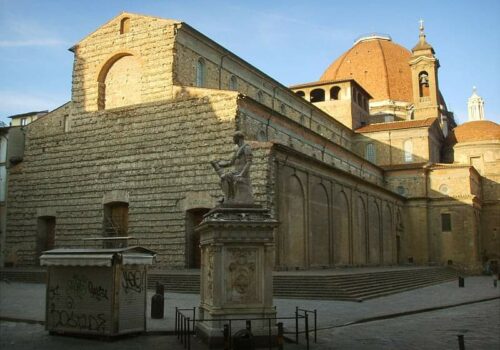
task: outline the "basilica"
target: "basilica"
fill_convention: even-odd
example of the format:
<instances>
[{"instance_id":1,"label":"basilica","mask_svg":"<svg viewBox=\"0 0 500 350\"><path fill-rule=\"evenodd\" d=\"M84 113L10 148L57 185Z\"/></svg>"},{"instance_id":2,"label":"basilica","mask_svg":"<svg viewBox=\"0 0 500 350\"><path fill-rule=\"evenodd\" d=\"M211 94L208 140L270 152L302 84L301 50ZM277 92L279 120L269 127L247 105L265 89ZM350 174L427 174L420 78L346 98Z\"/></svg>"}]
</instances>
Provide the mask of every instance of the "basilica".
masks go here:
<instances>
[{"instance_id":1,"label":"basilica","mask_svg":"<svg viewBox=\"0 0 500 350\"><path fill-rule=\"evenodd\" d=\"M389 35L371 34L358 39L327 67L318 80L287 87L182 21L122 12L69 49L73 53L72 100L23 127L24 147L13 163L8 161L7 201L1 251L5 266L38 265L40 253L51 248L91 246L103 238L114 238L156 251L159 266L172 269L200 268L199 236L194 229L222 195L218 177L209 163L217 159L228 159L233 151L231 139L235 131L242 132L253 153L251 172L255 202L268 209L279 224L274 233L274 263L276 271L354 266L425 265L450 266L466 272L478 272L500 259L499 195L500 125L484 119L483 101L475 90L469 100L469 121L458 126L439 89L439 61L421 22L411 51L394 42Z\"/></svg>"}]
</instances>

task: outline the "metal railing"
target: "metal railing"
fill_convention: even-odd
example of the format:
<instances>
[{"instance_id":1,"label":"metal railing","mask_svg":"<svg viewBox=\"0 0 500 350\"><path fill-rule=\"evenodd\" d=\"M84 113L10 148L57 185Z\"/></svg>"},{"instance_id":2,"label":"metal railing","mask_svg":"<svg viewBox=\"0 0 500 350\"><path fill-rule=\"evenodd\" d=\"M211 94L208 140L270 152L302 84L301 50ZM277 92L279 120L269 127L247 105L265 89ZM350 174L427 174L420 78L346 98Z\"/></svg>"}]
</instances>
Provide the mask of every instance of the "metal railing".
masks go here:
<instances>
[{"instance_id":1,"label":"metal railing","mask_svg":"<svg viewBox=\"0 0 500 350\"><path fill-rule=\"evenodd\" d=\"M283 323L278 321L294 320L295 326L294 332L288 332L295 335L295 343L299 345L299 334L304 333L305 337L306 347L309 350L310 344L309 334L312 330L314 333L314 342L317 343L317 310L307 310L296 307L295 315L290 317L252 318L246 318L242 319L230 318L196 319L196 307L186 309L182 309L175 307L175 327L174 331L179 341L183 344L185 349L191 350L191 336L195 334L196 322L216 322L223 323L223 327L222 336L224 345L223 350L233 350L234 337L233 330L233 323L238 323L245 322L247 331L251 333L252 321L260 321L262 324L266 322L268 331L267 338L267 344L269 349L277 348L283 350L285 335ZM314 314L314 328L310 330L309 323L309 314ZM277 327L277 334L273 335L273 328ZM301 330L300 324L303 319L303 330Z\"/></svg>"}]
</instances>

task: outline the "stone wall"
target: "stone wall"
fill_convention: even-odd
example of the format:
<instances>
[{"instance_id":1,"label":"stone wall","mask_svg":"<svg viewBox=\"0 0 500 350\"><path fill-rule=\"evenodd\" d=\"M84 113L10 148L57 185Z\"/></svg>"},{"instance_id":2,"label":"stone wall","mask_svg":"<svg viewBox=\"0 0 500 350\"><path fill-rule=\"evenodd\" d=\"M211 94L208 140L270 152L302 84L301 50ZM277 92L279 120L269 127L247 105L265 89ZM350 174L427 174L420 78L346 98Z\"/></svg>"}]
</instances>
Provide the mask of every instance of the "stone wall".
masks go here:
<instances>
[{"instance_id":1,"label":"stone wall","mask_svg":"<svg viewBox=\"0 0 500 350\"><path fill-rule=\"evenodd\" d=\"M125 64L120 60L134 60L135 70L140 69L140 77L136 77L140 86L134 85L135 89L129 97L133 97L131 103L152 102L172 97L172 72L174 37L176 21L125 13L113 19L85 38L73 47L75 58L73 72L72 99L75 113L83 111L94 111L100 109L100 105L106 98L106 76L116 62L120 67ZM122 33L119 26L125 18L129 18L128 31ZM124 105L115 101L110 105L114 107ZM118 79L115 75L114 79Z\"/></svg>"},{"instance_id":2,"label":"stone wall","mask_svg":"<svg viewBox=\"0 0 500 350\"><path fill-rule=\"evenodd\" d=\"M400 253L397 250L398 234L401 241L407 240L403 231L397 229L403 225L397 222L397 213L403 206L402 199L388 191L356 178L344 172L282 146L277 146L276 160L277 188L276 204L278 208L277 217L280 222L276 238L277 268L286 269L356 265L359 266L389 264L397 264Z\"/></svg>"},{"instance_id":3,"label":"stone wall","mask_svg":"<svg viewBox=\"0 0 500 350\"><path fill-rule=\"evenodd\" d=\"M295 94L279 83L200 33L184 23L177 31L175 45L174 84L184 86L196 86L196 71L198 59L202 58L205 66L204 79L204 87L216 89L231 90L230 81L233 76L237 84L233 89L286 116L290 119L344 147L350 149L352 132L341 123Z\"/></svg>"},{"instance_id":4,"label":"stone wall","mask_svg":"<svg viewBox=\"0 0 500 350\"><path fill-rule=\"evenodd\" d=\"M371 132L366 132L362 134L357 134L354 140L353 149L359 155L364 156L366 146L369 142L375 146L376 164L382 166L387 166L408 163L424 163L430 161L431 155L429 140L430 131L428 127L419 127L421 128L400 129ZM412 160L408 162L405 161L404 145L406 141L412 141Z\"/></svg>"},{"instance_id":5,"label":"stone wall","mask_svg":"<svg viewBox=\"0 0 500 350\"><path fill-rule=\"evenodd\" d=\"M59 247L82 247L84 238L103 236L103 203L117 198L121 201L128 201L128 234L136 238L137 243L158 252L159 264L174 267L185 267L185 229L186 211L192 206L199 206L201 202L191 201L193 193L206 199L201 205L212 207L221 193L217 176L209 164L209 160L230 158L232 150L232 134L236 128L237 93L205 91L203 97L189 95L185 90L182 98L160 103L150 103L119 108L108 111L88 112L73 116L70 131L64 131L64 113L49 114L28 128L25 161L12 168L9 187L11 202L8 213L9 218L7 243L8 255L20 265L36 263L35 251L38 217L54 216L56 221L55 242ZM256 198L258 202L266 201L263 179L267 177L267 160L262 151L257 151L255 157Z\"/></svg>"}]
</instances>

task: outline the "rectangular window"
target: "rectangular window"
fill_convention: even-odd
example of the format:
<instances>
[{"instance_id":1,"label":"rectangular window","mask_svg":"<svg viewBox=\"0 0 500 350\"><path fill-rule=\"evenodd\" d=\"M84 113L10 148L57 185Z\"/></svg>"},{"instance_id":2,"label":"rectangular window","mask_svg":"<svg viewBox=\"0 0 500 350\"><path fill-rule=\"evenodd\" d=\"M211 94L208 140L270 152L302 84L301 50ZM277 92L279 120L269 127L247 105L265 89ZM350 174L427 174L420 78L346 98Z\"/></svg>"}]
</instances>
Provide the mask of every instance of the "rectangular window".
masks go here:
<instances>
[{"instance_id":1,"label":"rectangular window","mask_svg":"<svg viewBox=\"0 0 500 350\"><path fill-rule=\"evenodd\" d=\"M451 230L451 214L449 213L442 213L441 216L441 220L442 232L450 232Z\"/></svg>"},{"instance_id":2,"label":"rectangular window","mask_svg":"<svg viewBox=\"0 0 500 350\"><path fill-rule=\"evenodd\" d=\"M21 126L26 126L27 124L27 118L21 118Z\"/></svg>"}]
</instances>

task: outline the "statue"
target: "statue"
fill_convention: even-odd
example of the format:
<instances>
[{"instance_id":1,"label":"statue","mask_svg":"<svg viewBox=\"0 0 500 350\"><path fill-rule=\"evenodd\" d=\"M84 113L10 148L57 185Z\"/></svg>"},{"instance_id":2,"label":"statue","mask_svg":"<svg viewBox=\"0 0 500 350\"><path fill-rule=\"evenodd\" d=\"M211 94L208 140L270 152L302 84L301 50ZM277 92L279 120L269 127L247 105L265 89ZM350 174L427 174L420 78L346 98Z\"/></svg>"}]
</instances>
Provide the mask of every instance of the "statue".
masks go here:
<instances>
[{"instance_id":1,"label":"statue","mask_svg":"<svg viewBox=\"0 0 500 350\"><path fill-rule=\"evenodd\" d=\"M234 204L241 205L245 204L250 205L254 205L250 175L250 168L252 160L252 153L250 145L246 144L244 141L244 134L238 130L233 136L233 140L235 144L235 151L230 161L212 161L211 164L221 179L221 187L224 194L223 204L228 205ZM234 170L224 171L223 168L229 167L234 165Z\"/></svg>"}]
</instances>

